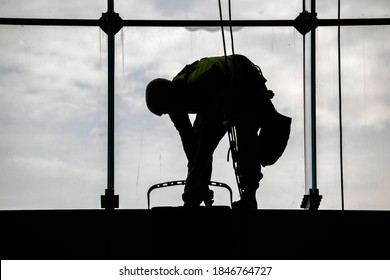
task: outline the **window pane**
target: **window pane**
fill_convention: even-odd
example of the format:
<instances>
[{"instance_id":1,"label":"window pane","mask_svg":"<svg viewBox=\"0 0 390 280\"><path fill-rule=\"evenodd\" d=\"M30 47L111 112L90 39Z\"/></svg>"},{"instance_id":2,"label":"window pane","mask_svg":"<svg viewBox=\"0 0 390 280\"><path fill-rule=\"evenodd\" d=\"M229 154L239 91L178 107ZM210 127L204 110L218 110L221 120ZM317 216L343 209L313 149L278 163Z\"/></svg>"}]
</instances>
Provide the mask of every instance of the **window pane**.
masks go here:
<instances>
[{"instance_id":1,"label":"window pane","mask_svg":"<svg viewBox=\"0 0 390 280\"><path fill-rule=\"evenodd\" d=\"M387 0L360 1L354 0L341 0L341 18L388 18L390 15L390 2ZM338 0L317 0L317 10L318 18L322 19L333 18L338 18Z\"/></svg>"},{"instance_id":2,"label":"window pane","mask_svg":"<svg viewBox=\"0 0 390 280\"><path fill-rule=\"evenodd\" d=\"M2 172L0 179L0 209L84 208L100 208L100 197L106 185L107 91L105 54L99 54L99 30L94 28L34 27L20 27L0 26L1 37L0 48L0 134L0 168Z\"/></svg>"},{"instance_id":3,"label":"window pane","mask_svg":"<svg viewBox=\"0 0 390 280\"><path fill-rule=\"evenodd\" d=\"M4 0L0 2L0 17L15 18L80 18L97 19L101 17L102 13L107 11L107 0L69 0L65 1L61 0L42 0L38 1L24 0Z\"/></svg>"},{"instance_id":4,"label":"window pane","mask_svg":"<svg viewBox=\"0 0 390 280\"><path fill-rule=\"evenodd\" d=\"M173 78L186 64L206 56L214 56L223 54L220 32L216 29L204 29L190 30L183 28L125 28L122 36L117 39L117 70L116 129L116 187L121 197L121 208L146 208L146 192L151 185L171 180L185 179L187 172L186 167L187 163L178 134L167 116L157 117L147 110L144 100L144 91L148 82L157 77ZM299 208L304 192L303 137L302 54L302 37L292 28L243 28L235 32L236 52L244 54L261 67L268 81L266 85L276 93L273 101L278 111L293 118L292 132L287 150L283 156L275 165L263 169L264 176L258 194L259 208ZM233 188L236 201L239 198L231 162L226 162L228 142L226 135L216 150L214 158L213 180L227 183ZM181 196L182 188L175 190L161 190L158 195L152 196L152 206L161 205L182 205ZM216 203L228 204L228 194L221 191L216 196Z\"/></svg>"},{"instance_id":5,"label":"window pane","mask_svg":"<svg viewBox=\"0 0 390 280\"><path fill-rule=\"evenodd\" d=\"M219 14L218 1L200 0L191 1L175 0L169 0L161 1L157 0L143 1L135 1L117 0L115 6L116 11L125 19L158 19L162 20L181 19L220 19ZM283 0L268 1L248 0L242 0L238 1L231 1L232 9L232 19L294 19L302 10L302 0L293 0L289 1ZM228 19L228 0L221 0L222 7L223 11L224 19Z\"/></svg>"},{"instance_id":6,"label":"window pane","mask_svg":"<svg viewBox=\"0 0 390 280\"><path fill-rule=\"evenodd\" d=\"M389 108L390 104L385 92L389 85L388 74L388 58L384 55L390 44L385 34L389 31L389 27L350 27L342 29L342 71L343 141L345 204L345 209L390 209L388 182L390 178L386 169L390 162L388 142L390 136L387 129L390 119ZM324 197L320 207L341 209L341 193L339 135L337 41L337 28L333 27L327 28L318 28L317 79L317 123L318 183L320 192Z\"/></svg>"},{"instance_id":7,"label":"window pane","mask_svg":"<svg viewBox=\"0 0 390 280\"><path fill-rule=\"evenodd\" d=\"M337 39L337 27L324 28L325 27L318 28L317 55L317 117L317 182L320 194L324 196L321 202L321 209L342 209L341 198L341 181L340 168L339 135L338 78L338 62Z\"/></svg>"},{"instance_id":8,"label":"window pane","mask_svg":"<svg viewBox=\"0 0 390 280\"><path fill-rule=\"evenodd\" d=\"M338 0L317 0L316 2L317 16L320 19L338 18ZM343 2L343 0L340 1Z\"/></svg>"},{"instance_id":9,"label":"window pane","mask_svg":"<svg viewBox=\"0 0 390 280\"><path fill-rule=\"evenodd\" d=\"M390 45L389 35L390 27L348 27L342 28L342 76L344 137L343 148L344 148L346 205L349 209L390 209L390 190L389 186L390 176L388 169L390 162L390 148L389 144L390 134L390 101L388 90L390 86L389 73L390 62L388 52Z\"/></svg>"},{"instance_id":10,"label":"window pane","mask_svg":"<svg viewBox=\"0 0 390 280\"><path fill-rule=\"evenodd\" d=\"M345 0L341 0L341 17L344 18L384 18L382 17L388 18L390 15L390 2L387 0L373 0L367 1Z\"/></svg>"}]
</instances>

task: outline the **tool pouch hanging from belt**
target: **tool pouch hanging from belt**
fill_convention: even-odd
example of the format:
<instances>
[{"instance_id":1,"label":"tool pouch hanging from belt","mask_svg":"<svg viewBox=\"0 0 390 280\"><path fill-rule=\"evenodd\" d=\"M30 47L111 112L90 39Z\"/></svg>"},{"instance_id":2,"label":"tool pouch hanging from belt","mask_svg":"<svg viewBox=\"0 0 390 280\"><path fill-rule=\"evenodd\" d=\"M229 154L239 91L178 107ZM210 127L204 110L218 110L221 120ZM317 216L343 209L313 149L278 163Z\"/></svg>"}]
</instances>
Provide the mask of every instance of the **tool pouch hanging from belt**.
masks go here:
<instances>
[{"instance_id":1,"label":"tool pouch hanging from belt","mask_svg":"<svg viewBox=\"0 0 390 280\"><path fill-rule=\"evenodd\" d=\"M259 136L259 144L260 162L262 166L266 166L273 165L281 157L284 152L287 145L291 129L291 125L292 119L279 113L275 110L273 115L262 125Z\"/></svg>"}]
</instances>

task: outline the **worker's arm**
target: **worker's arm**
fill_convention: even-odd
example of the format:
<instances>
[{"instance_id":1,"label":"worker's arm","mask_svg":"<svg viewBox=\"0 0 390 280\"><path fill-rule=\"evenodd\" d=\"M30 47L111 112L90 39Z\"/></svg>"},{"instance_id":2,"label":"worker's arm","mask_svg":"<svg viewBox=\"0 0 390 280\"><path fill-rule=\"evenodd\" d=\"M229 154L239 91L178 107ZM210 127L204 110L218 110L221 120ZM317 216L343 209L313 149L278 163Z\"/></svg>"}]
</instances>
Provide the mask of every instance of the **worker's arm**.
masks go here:
<instances>
[{"instance_id":1,"label":"worker's arm","mask_svg":"<svg viewBox=\"0 0 390 280\"><path fill-rule=\"evenodd\" d=\"M189 162L192 162L194 158L196 150L195 143L195 137L193 127L189 118L188 114L169 114L171 120L179 133L182 143L184 151Z\"/></svg>"}]
</instances>

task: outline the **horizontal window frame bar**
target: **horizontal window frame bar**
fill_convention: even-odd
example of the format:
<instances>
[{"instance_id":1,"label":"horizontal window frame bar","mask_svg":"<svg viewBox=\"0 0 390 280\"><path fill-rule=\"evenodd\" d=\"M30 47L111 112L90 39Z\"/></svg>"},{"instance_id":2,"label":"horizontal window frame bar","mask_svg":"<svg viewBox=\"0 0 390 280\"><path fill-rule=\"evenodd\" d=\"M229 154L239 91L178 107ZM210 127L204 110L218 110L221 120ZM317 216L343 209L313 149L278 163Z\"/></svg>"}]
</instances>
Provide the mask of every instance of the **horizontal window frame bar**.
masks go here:
<instances>
[{"instance_id":1,"label":"horizontal window frame bar","mask_svg":"<svg viewBox=\"0 0 390 280\"><path fill-rule=\"evenodd\" d=\"M43 18L0 18L0 25L12 25L35 26L75 26L79 27L88 26L99 26L99 20L93 19L87 20L89 19L65 19Z\"/></svg>"},{"instance_id":2,"label":"horizontal window frame bar","mask_svg":"<svg viewBox=\"0 0 390 280\"><path fill-rule=\"evenodd\" d=\"M228 27L228 26L241 27L293 27L295 24L295 20L234 20L230 21L226 20L221 21L217 20L122 20L121 22L122 26L131 27L219 27L222 25ZM0 18L0 25L15 25L38 26L77 26L81 27L86 26L100 26L101 21L97 19L64 19L42 18ZM317 26L369 26L390 25L390 18L358 18L356 19L318 19L315 21Z\"/></svg>"}]
</instances>

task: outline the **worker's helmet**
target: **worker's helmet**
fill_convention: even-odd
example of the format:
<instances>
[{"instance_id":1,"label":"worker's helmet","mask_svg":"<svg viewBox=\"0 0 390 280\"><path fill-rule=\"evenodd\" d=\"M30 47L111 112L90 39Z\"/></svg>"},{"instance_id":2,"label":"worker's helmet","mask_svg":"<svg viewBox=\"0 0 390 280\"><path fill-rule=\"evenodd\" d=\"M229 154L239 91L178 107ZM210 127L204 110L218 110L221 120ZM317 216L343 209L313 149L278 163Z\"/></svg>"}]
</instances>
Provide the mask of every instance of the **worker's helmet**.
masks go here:
<instances>
[{"instance_id":1,"label":"worker's helmet","mask_svg":"<svg viewBox=\"0 0 390 280\"><path fill-rule=\"evenodd\" d=\"M175 89L173 82L166 79L158 78L151 81L146 88L146 92L145 96L146 100L146 104L149 110L153 113L159 116L165 113L168 113L170 107L173 101Z\"/></svg>"}]
</instances>

